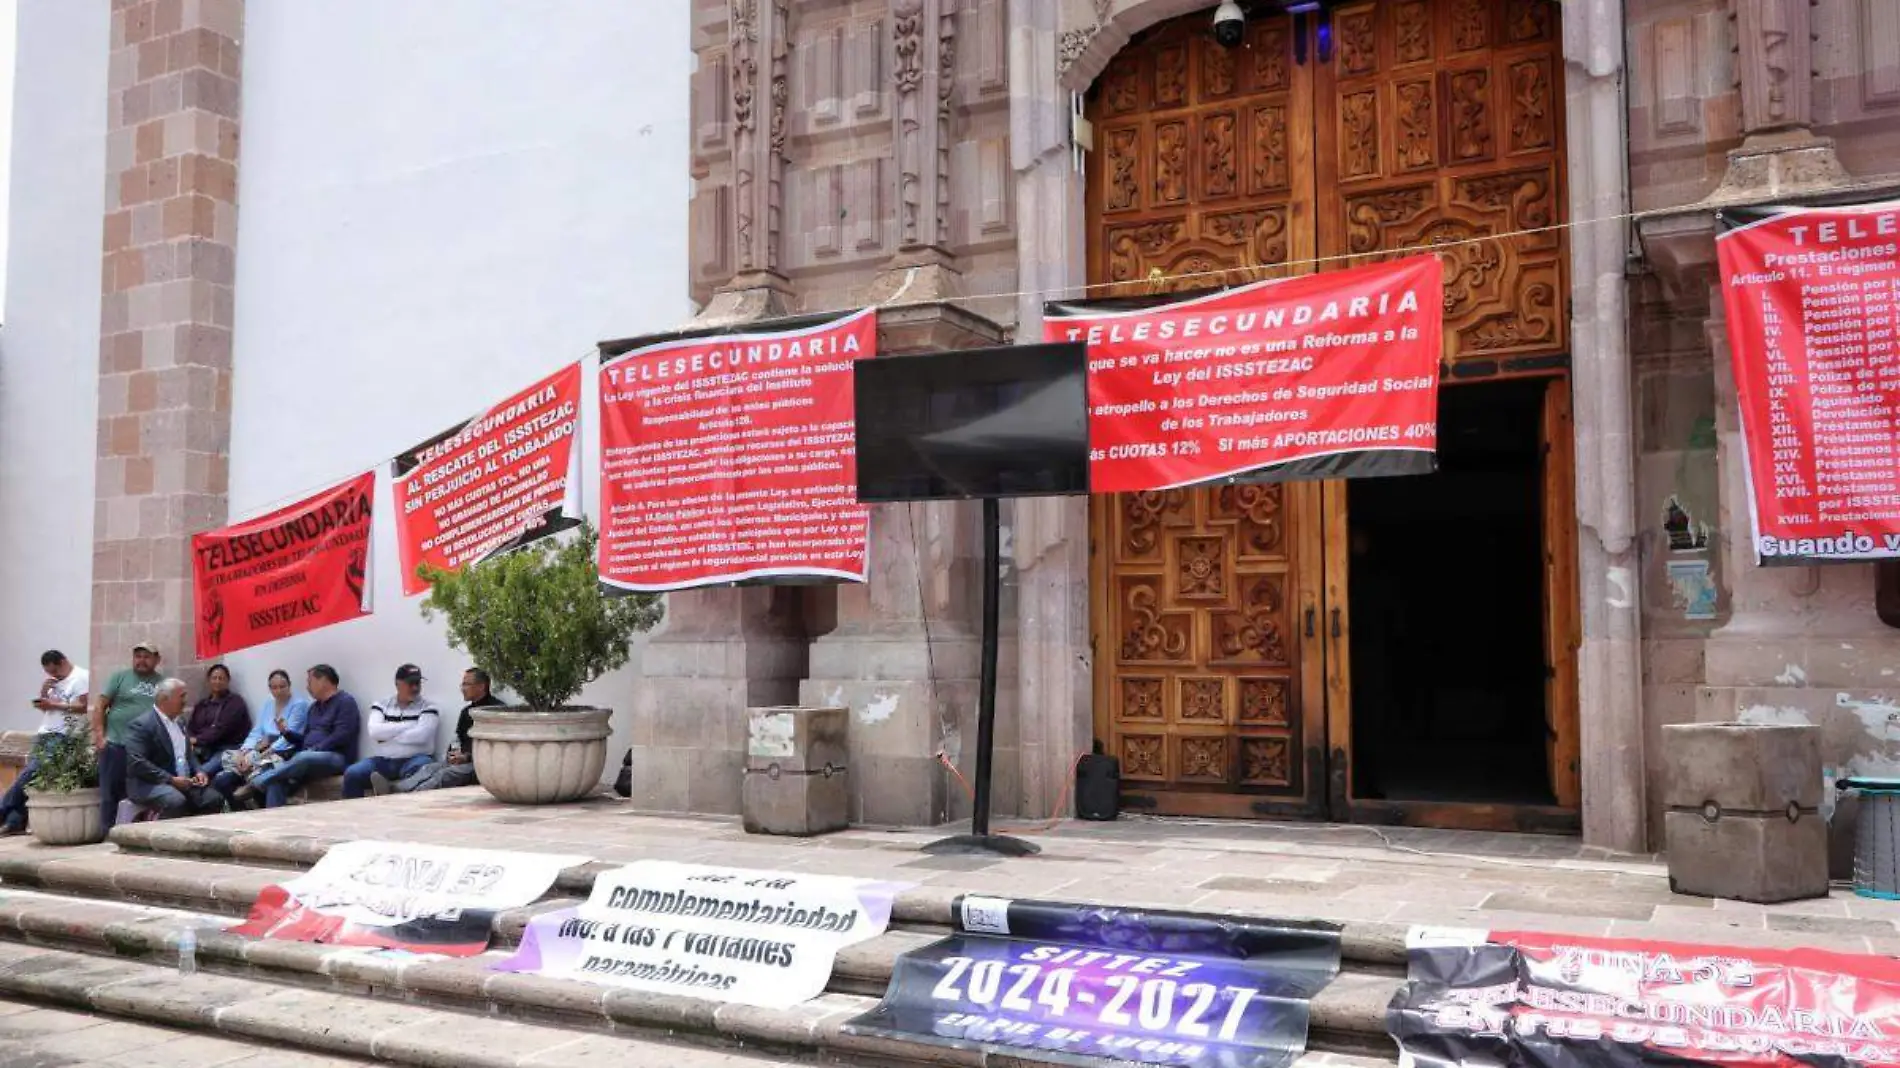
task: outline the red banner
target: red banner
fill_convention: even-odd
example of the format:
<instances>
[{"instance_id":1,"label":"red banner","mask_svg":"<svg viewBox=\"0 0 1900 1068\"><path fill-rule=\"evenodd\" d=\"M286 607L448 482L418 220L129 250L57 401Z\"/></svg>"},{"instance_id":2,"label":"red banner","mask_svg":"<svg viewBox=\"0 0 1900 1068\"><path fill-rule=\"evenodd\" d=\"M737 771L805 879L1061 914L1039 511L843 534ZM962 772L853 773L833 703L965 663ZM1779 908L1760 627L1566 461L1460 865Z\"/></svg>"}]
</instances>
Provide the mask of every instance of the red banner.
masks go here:
<instances>
[{"instance_id":1,"label":"red banner","mask_svg":"<svg viewBox=\"0 0 1900 1068\"><path fill-rule=\"evenodd\" d=\"M1141 307L1128 301L1053 303L1046 308L1044 339L1088 344L1092 490L1096 492L1148 491L1251 474L1255 481L1430 473L1436 448L1438 368L1442 345L1442 274L1439 258L1427 255L1347 270L1269 281L1197 298Z\"/></svg>"},{"instance_id":2,"label":"red banner","mask_svg":"<svg viewBox=\"0 0 1900 1068\"><path fill-rule=\"evenodd\" d=\"M448 572L576 525L580 509L577 440L581 399L581 372L578 364L550 376L454 428L396 457L393 484L404 592L411 596L425 592L429 585L416 572L422 563Z\"/></svg>"},{"instance_id":3,"label":"red banner","mask_svg":"<svg viewBox=\"0 0 1900 1068\"><path fill-rule=\"evenodd\" d=\"M1725 211L1717 245L1750 481L1756 555L1763 565L1864 560L1900 556L1900 202L1837 208Z\"/></svg>"},{"instance_id":4,"label":"red banner","mask_svg":"<svg viewBox=\"0 0 1900 1068\"><path fill-rule=\"evenodd\" d=\"M195 640L197 658L203 660L369 614L368 564L375 474L367 473L307 499L241 524L192 536L194 592L197 609Z\"/></svg>"},{"instance_id":5,"label":"red banner","mask_svg":"<svg viewBox=\"0 0 1900 1068\"><path fill-rule=\"evenodd\" d=\"M1424 1068L1456 1064L1534 1064L1558 1068L1631 1068L1660 1064L1713 1064L1786 1068L1802 1065L1900 1065L1900 960L1811 949L1773 950L1547 934L1424 930L1413 933L1408 982L1390 1004L1387 1022L1404 1055Z\"/></svg>"},{"instance_id":6,"label":"red banner","mask_svg":"<svg viewBox=\"0 0 1900 1068\"><path fill-rule=\"evenodd\" d=\"M600 377L602 527L598 565L602 584L621 590L653 591L785 577L864 578L869 513L856 499L853 363L876 352L876 312L867 310L820 325L775 333L729 334L648 345L602 361Z\"/></svg>"}]
</instances>

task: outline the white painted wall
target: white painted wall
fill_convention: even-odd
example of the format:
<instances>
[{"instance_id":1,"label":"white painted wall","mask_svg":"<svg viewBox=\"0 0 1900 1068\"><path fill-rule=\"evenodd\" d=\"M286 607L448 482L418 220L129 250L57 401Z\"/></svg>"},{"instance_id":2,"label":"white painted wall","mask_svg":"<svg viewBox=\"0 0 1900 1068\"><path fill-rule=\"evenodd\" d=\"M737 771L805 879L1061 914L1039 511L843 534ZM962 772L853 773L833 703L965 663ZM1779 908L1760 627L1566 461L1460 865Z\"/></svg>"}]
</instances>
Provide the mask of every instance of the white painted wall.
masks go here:
<instances>
[{"instance_id":1,"label":"white painted wall","mask_svg":"<svg viewBox=\"0 0 1900 1068\"><path fill-rule=\"evenodd\" d=\"M253 703L263 698L266 672L331 662L364 705L391 692L394 667L414 660L431 680L424 691L446 707L460 707L455 685L466 662L400 593L386 458L590 351L597 340L677 326L687 317L689 0L458 0L452 10L419 0L328 0L324 3L252 3L246 12L230 499L235 520L376 466L380 477L375 543L375 616L231 656L238 686ZM593 686L586 700L625 711L631 707L633 670ZM583 493L590 513L597 496L591 463ZM583 444L592 456L596 429L587 425Z\"/></svg>"},{"instance_id":2,"label":"white painted wall","mask_svg":"<svg viewBox=\"0 0 1900 1068\"><path fill-rule=\"evenodd\" d=\"M27 705L43 677L37 659L47 647L58 647L83 665L90 640L90 600L103 208L109 6L104 0L18 0L6 280L0 324L0 559L0 730L37 725L38 713Z\"/></svg>"}]
</instances>

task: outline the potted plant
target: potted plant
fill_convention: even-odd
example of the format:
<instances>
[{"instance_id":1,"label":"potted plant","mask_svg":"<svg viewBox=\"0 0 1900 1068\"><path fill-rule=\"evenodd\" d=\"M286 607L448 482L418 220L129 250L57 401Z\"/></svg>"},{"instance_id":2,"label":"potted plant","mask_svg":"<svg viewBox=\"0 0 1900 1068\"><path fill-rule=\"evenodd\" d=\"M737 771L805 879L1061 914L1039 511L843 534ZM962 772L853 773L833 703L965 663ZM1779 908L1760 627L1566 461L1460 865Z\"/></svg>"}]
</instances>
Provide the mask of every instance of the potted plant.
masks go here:
<instances>
[{"instance_id":1,"label":"potted plant","mask_svg":"<svg viewBox=\"0 0 1900 1068\"><path fill-rule=\"evenodd\" d=\"M83 722L76 717L68 717L65 733L43 741L36 777L26 791L29 826L34 836L43 844L56 846L90 844L102 840L97 762L91 738Z\"/></svg>"},{"instance_id":2,"label":"potted plant","mask_svg":"<svg viewBox=\"0 0 1900 1068\"><path fill-rule=\"evenodd\" d=\"M599 539L591 524L584 523L571 537L544 540L453 573L423 567L420 571L433 588L422 606L423 618L446 617L450 645L468 655L523 704L473 710L472 755L482 785L501 802L525 804L561 803L585 797L599 785L606 764L611 710L567 705L590 681L627 663L631 638L659 623L663 610L657 594L607 595L600 586L594 558Z\"/></svg>"}]
</instances>

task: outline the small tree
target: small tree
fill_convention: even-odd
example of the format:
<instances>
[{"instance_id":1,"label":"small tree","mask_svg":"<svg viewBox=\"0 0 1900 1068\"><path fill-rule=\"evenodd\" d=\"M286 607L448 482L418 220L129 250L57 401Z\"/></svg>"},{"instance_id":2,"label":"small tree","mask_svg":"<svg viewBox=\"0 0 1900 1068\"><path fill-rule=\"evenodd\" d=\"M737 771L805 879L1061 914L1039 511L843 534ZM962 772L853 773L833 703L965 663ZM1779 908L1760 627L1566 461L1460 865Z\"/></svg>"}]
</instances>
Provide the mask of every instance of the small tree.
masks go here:
<instances>
[{"instance_id":1,"label":"small tree","mask_svg":"<svg viewBox=\"0 0 1900 1068\"><path fill-rule=\"evenodd\" d=\"M451 573L423 566L419 571L433 586L421 609L425 621L440 613L447 618L449 644L467 653L502 686L518 694L530 710L559 710L594 679L627 663L632 636L656 626L664 613L658 594L604 595L594 560L599 537L590 523L583 523L573 538L547 539Z\"/></svg>"}]
</instances>

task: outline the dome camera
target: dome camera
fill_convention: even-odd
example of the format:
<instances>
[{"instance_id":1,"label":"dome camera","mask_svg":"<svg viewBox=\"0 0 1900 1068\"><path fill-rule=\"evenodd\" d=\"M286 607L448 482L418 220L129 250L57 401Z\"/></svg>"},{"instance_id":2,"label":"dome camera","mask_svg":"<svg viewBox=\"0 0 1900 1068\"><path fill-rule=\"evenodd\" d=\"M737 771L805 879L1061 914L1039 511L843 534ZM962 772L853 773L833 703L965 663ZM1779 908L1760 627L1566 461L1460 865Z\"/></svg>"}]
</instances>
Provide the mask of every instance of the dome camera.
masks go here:
<instances>
[{"instance_id":1,"label":"dome camera","mask_svg":"<svg viewBox=\"0 0 1900 1068\"><path fill-rule=\"evenodd\" d=\"M1223 0L1214 12L1213 21L1213 30L1216 41L1221 45L1228 48L1234 48L1242 45L1245 27L1246 14L1236 0Z\"/></svg>"}]
</instances>

